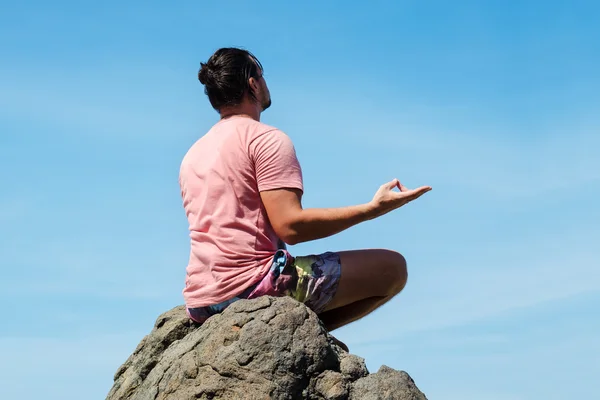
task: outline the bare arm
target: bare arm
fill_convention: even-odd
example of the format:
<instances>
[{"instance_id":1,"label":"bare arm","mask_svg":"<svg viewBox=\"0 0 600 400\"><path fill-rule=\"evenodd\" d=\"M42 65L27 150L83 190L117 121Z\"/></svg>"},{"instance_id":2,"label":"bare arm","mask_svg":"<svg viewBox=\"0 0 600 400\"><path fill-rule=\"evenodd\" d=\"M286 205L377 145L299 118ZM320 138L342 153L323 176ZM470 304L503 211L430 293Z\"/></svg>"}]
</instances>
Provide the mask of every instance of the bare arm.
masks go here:
<instances>
[{"instance_id":1,"label":"bare arm","mask_svg":"<svg viewBox=\"0 0 600 400\"><path fill-rule=\"evenodd\" d=\"M275 231L282 240L289 244L295 244L327 237L347 229L352 226L370 219L373 213L370 206L366 204L339 208L317 208L303 209L301 203L302 191L295 189L279 189L261 192L261 197L271 223Z\"/></svg>"},{"instance_id":2,"label":"bare arm","mask_svg":"<svg viewBox=\"0 0 600 400\"><path fill-rule=\"evenodd\" d=\"M261 197L271 223L278 236L288 244L295 244L323 238L336 234L362 222L372 219L387 213L415 199L431 189L430 187L423 187L413 190L408 190L397 181L393 181L381 186L372 201L366 204L337 208L317 208L303 209L301 203L302 191L295 189L282 189L270 190L261 192ZM400 188L400 192L393 192L395 187Z\"/></svg>"}]
</instances>

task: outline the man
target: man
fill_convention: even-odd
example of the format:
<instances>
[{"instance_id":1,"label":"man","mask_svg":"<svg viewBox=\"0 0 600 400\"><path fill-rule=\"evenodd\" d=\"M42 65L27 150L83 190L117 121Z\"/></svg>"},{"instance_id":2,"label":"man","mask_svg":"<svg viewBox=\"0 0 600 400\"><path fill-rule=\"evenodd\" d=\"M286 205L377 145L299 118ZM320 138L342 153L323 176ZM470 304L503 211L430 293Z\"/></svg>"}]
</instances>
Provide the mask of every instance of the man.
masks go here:
<instances>
[{"instance_id":1,"label":"man","mask_svg":"<svg viewBox=\"0 0 600 400\"><path fill-rule=\"evenodd\" d=\"M182 161L179 180L190 231L191 251L183 293L189 316L199 324L240 298L253 298L264 295L290 296L302 302L316 312L330 331L365 316L392 298L404 288L407 278L406 260L399 252L377 249L335 252L306 256L291 256L284 243L291 245L331 236L362 222L381 216L419 197L431 189L425 186L410 191L396 179L381 186L370 203L340 208L320 208L304 209L301 202L303 191L302 173L292 141L283 131L260 122L261 113L271 105L271 97L264 78L262 65L250 52L235 48L223 48L216 51L206 63L202 63L198 76L212 106L220 115L220 120L190 148Z\"/></svg>"}]
</instances>

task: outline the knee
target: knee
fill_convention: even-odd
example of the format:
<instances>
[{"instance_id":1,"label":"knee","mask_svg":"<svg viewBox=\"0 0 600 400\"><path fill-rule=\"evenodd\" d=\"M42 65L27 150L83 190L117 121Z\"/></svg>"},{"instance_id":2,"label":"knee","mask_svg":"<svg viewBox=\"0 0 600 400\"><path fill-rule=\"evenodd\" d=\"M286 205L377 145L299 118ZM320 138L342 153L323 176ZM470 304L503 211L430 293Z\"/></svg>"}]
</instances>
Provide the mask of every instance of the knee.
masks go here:
<instances>
[{"instance_id":1,"label":"knee","mask_svg":"<svg viewBox=\"0 0 600 400\"><path fill-rule=\"evenodd\" d=\"M390 283L390 295L394 295L397 294L403 290L407 282L408 275L407 268L407 263L405 257L401 254L390 250L389 257Z\"/></svg>"}]
</instances>

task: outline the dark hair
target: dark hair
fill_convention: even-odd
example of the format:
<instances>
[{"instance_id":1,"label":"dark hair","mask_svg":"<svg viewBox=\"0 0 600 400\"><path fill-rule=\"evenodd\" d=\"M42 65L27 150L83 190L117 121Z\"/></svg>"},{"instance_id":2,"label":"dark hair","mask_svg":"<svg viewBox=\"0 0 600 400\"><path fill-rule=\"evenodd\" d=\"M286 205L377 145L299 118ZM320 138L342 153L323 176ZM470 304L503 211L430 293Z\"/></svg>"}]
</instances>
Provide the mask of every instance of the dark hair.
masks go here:
<instances>
[{"instance_id":1,"label":"dark hair","mask_svg":"<svg viewBox=\"0 0 600 400\"><path fill-rule=\"evenodd\" d=\"M261 76L262 70L262 66L256 57L249 51L237 48L221 48L214 53L206 63L201 63L201 67L198 74L198 79L205 87L204 91L207 96L213 108L218 111L225 106L234 106L240 104L245 94L248 93L251 99L256 101L256 97L249 85L249 80L252 76L257 79Z\"/></svg>"}]
</instances>

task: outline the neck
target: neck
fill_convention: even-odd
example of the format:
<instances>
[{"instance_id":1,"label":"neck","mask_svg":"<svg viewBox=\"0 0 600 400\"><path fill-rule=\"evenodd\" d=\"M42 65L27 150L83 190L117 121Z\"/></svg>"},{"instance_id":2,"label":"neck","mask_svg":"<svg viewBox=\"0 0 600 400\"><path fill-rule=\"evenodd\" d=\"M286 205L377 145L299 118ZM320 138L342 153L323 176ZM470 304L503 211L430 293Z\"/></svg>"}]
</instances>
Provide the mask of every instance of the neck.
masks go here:
<instances>
[{"instance_id":1,"label":"neck","mask_svg":"<svg viewBox=\"0 0 600 400\"><path fill-rule=\"evenodd\" d=\"M244 103L238 106L232 107L227 107L220 110L221 119L223 119L234 116L240 116L250 118L260 122L260 114L259 108L255 106L257 105Z\"/></svg>"}]
</instances>

